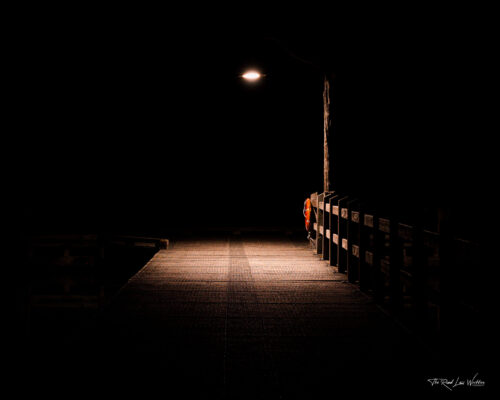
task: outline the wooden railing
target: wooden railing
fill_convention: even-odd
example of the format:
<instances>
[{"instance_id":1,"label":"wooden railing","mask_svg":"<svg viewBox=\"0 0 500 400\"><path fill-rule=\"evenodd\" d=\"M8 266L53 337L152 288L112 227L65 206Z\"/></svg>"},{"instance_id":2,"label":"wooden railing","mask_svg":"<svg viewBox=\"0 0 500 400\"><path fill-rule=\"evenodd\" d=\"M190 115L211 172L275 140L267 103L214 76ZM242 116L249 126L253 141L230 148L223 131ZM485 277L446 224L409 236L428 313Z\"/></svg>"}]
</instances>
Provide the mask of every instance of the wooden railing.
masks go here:
<instances>
[{"instance_id":1,"label":"wooden railing","mask_svg":"<svg viewBox=\"0 0 500 400\"><path fill-rule=\"evenodd\" d=\"M361 290L372 295L378 303L392 312L401 320L408 325L429 334L440 334L443 329L443 314L451 310L456 313L463 309L476 312L479 306L474 295L468 295L480 291L477 285L463 290L470 282L466 270L481 268L479 245L472 242L425 229L417 223L413 224L402 223L394 218L381 214L361 203L357 200L336 192L328 192L311 195L318 200L313 202L314 228L314 251L319 255L340 273L345 273L348 281L359 286ZM446 327L452 329L453 323Z\"/></svg>"},{"instance_id":2,"label":"wooden railing","mask_svg":"<svg viewBox=\"0 0 500 400\"><path fill-rule=\"evenodd\" d=\"M135 248L139 247L159 250L168 248L168 239L139 236L109 235L43 235L29 238L26 244L25 262L29 276L30 285L29 292L29 303L31 308L64 307L97 308L103 305L104 297L103 276L106 269L107 252L119 247Z\"/></svg>"}]
</instances>

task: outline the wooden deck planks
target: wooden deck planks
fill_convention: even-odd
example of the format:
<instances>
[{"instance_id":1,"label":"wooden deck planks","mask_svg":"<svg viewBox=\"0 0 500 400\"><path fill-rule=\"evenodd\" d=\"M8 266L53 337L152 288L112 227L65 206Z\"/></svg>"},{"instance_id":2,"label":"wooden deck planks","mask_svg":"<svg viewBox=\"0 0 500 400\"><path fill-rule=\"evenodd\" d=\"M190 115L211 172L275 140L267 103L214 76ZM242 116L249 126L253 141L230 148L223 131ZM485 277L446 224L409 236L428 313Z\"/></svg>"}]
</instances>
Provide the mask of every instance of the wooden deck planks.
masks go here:
<instances>
[{"instance_id":1,"label":"wooden deck planks","mask_svg":"<svg viewBox=\"0 0 500 400\"><path fill-rule=\"evenodd\" d=\"M217 240L196 240L175 242L170 250L161 250L123 289L107 311L107 349L123 356L124 348L131 357L147 357L170 367L169 374L176 383L194 380L211 392L232 396L244 389L258 398L265 393L285 397L294 393L320 389L324 386L346 384L382 367L398 371L402 365L417 365L425 355L416 340L379 310L373 301L347 282L345 275L334 273L333 269L316 257L307 242L273 238L265 239L233 237Z\"/></svg>"}]
</instances>

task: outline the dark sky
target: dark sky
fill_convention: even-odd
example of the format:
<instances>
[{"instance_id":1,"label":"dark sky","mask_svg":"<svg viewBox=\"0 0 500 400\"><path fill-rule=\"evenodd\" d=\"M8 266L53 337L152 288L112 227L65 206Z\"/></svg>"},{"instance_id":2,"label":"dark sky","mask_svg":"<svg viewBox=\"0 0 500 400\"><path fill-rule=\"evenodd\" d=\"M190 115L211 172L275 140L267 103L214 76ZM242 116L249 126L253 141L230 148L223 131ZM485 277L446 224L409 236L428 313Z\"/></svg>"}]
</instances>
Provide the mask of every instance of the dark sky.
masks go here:
<instances>
[{"instance_id":1,"label":"dark sky","mask_svg":"<svg viewBox=\"0 0 500 400\"><path fill-rule=\"evenodd\" d=\"M465 191L482 187L477 178L483 170L476 161L485 143L485 87L490 83L483 72L489 60L485 32L474 30L468 20L449 21L442 18L386 20L381 23L336 25L339 19L323 16L306 24L290 22L286 28L265 29L258 20L238 27L238 19L225 26L208 18L203 25L165 22L129 19L125 21L61 18L39 21L13 33L15 54L14 94L11 103L15 105L15 132L11 148L16 155L14 179L27 224L38 229L163 231L173 226L256 225L300 225L302 203L309 193L322 190L322 81L324 71L335 73L336 129L332 155L335 159L334 179L341 190L371 199L392 198L394 203L411 204L422 201L436 204ZM241 80L238 75L251 66L267 74L261 82L251 85Z\"/></svg>"},{"instance_id":2,"label":"dark sky","mask_svg":"<svg viewBox=\"0 0 500 400\"><path fill-rule=\"evenodd\" d=\"M69 31L54 31L31 39L27 60L23 68L23 88L27 95L22 101L28 112L20 118L23 130L35 133L28 142L19 136L18 146L23 146L22 167L29 178L24 189L28 195L27 203L42 225L88 226L92 229L110 228L155 230L169 224L244 225L268 225L283 224L289 216L296 216L296 225L301 219L301 209L304 198L322 183L322 75L315 68L294 58L287 47L273 37L219 34L153 37L104 32L94 33ZM256 68L266 75L261 82L249 84L238 76L249 68Z\"/></svg>"}]
</instances>

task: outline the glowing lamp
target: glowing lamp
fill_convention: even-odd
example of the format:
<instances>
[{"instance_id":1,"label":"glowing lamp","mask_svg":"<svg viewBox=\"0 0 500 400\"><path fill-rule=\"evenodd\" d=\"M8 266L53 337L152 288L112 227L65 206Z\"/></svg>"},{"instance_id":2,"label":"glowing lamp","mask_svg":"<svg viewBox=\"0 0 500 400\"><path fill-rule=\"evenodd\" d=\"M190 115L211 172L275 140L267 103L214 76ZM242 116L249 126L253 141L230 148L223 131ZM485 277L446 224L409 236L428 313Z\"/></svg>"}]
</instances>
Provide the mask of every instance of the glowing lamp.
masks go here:
<instances>
[{"instance_id":1,"label":"glowing lamp","mask_svg":"<svg viewBox=\"0 0 500 400\"><path fill-rule=\"evenodd\" d=\"M246 80L251 81L255 81L261 78L261 74L259 72L255 71L249 71L245 73L241 76Z\"/></svg>"}]
</instances>

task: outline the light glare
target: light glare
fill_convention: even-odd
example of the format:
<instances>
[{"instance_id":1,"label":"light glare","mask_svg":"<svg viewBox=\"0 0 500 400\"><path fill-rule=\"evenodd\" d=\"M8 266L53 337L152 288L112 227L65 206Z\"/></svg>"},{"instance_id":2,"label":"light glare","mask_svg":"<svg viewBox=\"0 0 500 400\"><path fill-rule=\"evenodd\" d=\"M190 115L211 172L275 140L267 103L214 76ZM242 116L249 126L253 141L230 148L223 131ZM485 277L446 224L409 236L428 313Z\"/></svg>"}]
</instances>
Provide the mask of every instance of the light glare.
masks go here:
<instances>
[{"instance_id":1,"label":"light glare","mask_svg":"<svg viewBox=\"0 0 500 400\"><path fill-rule=\"evenodd\" d=\"M247 80L252 81L258 80L261 76L261 75L259 72L255 71L249 71L242 75L243 78Z\"/></svg>"}]
</instances>

